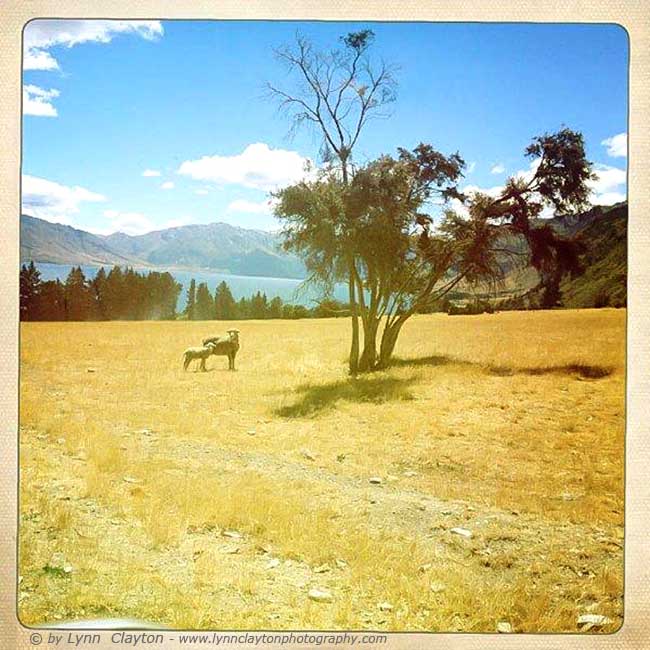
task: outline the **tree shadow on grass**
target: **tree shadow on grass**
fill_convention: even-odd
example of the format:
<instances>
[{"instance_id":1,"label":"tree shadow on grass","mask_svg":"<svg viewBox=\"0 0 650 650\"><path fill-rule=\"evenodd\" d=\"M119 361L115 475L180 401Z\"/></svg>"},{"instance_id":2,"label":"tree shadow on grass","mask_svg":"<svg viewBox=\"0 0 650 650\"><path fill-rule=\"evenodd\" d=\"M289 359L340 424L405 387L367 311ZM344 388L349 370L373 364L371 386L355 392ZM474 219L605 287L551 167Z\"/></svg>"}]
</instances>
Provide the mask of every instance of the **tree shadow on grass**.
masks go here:
<instances>
[{"instance_id":1,"label":"tree shadow on grass","mask_svg":"<svg viewBox=\"0 0 650 650\"><path fill-rule=\"evenodd\" d=\"M593 365L583 364L566 364L562 365L534 367L514 368L506 366L488 366L488 373L499 376L507 376L521 374L537 376L553 374L558 375L570 375L577 376L583 379L600 379L609 376L614 372L615 368L610 366Z\"/></svg>"},{"instance_id":2,"label":"tree shadow on grass","mask_svg":"<svg viewBox=\"0 0 650 650\"><path fill-rule=\"evenodd\" d=\"M432 366L430 367L451 365L458 366L476 366L478 364L460 359L442 355L432 355L424 357L408 358L393 357L390 362L389 367L411 367Z\"/></svg>"},{"instance_id":3,"label":"tree shadow on grass","mask_svg":"<svg viewBox=\"0 0 650 650\"><path fill-rule=\"evenodd\" d=\"M324 384L305 384L298 387L295 391L299 396L298 400L291 404L276 409L275 413L282 417L295 417L308 416L332 407L339 401L343 401L359 403L373 403L378 404L392 401L416 399L408 388L415 381L417 377L403 378L370 375L366 377L351 378Z\"/></svg>"},{"instance_id":4,"label":"tree shadow on grass","mask_svg":"<svg viewBox=\"0 0 650 650\"><path fill-rule=\"evenodd\" d=\"M615 368L611 366L580 364L570 364L533 367L520 367L489 365L441 355L432 355L427 357L411 358L394 358L390 365L394 367L418 367L427 366L431 367L442 366L473 367L483 370L486 374L498 376L528 375L532 376L555 375L563 375L576 376L582 379L599 379L609 376L614 372Z\"/></svg>"}]
</instances>

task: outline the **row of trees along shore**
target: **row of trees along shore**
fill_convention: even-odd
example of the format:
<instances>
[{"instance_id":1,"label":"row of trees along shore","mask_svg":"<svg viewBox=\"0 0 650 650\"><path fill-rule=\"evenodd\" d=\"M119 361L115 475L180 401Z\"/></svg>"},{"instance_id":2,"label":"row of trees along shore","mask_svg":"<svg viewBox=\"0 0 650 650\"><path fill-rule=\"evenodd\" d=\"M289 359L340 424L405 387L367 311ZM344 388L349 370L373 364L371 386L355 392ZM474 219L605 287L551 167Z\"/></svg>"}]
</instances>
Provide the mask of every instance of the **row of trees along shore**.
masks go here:
<instances>
[{"instance_id":1,"label":"row of trees along shore","mask_svg":"<svg viewBox=\"0 0 650 650\"><path fill-rule=\"evenodd\" d=\"M153 271L143 274L129 268L113 267L108 273L102 266L93 279L87 279L80 267L73 267L64 282L54 280L42 281L40 272L32 261L29 265L22 265L20 273L20 320L68 321L174 319L176 315L176 306L182 287L170 273Z\"/></svg>"},{"instance_id":2,"label":"row of trees along shore","mask_svg":"<svg viewBox=\"0 0 650 650\"><path fill-rule=\"evenodd\" d=\"M317 303L315 307L309 308L303 305L286 303L278 296L274 297L269 300L265 293L258 291L249 298L243 297L236 301L227 283L223 281L217 286L213 298L206 283L196 284L192 278L187 293L187 302L183 316L189 320L205 320L290 319L337 317L350 315L349 307L341 302L331 299L323 300Z\"/></svg>"},{"instance_id":3,"label":"row of trees along shore","mask_svg":"<svg viewBox=\"0 0 650 650\"><path fill-rule=\"evenodd\" d=\"M249 298L244 297L236 301L226 281L219 283L213 297L206 283L197 284L192 278L187 293L187 305L181 313L176 313L176 306L182 287L169 272L139 273L130 268L113 267L108 273L101 267L93 279L87 279L80 267L73 267L64 283L59 280L41 281L41 274L33 262L20 268L20 320L35 321L161 320L187 319L193 320L293 319L350 316L348 306L334 300L323 300L313 308L286 303L279 297L268 299L265 293L257 292Z\"/></svg>"}]
</instances>

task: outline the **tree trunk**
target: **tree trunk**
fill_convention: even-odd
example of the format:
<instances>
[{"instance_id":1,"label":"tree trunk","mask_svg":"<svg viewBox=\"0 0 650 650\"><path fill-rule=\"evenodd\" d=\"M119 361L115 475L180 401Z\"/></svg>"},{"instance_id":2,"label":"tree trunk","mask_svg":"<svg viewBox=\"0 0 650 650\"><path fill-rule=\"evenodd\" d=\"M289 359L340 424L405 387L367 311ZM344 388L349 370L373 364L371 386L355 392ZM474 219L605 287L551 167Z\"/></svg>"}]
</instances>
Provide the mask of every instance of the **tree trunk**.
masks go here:
<instances>
[{"instance_id":1,"label":"tree trunk","mask_svg":"<svg viewBox=\"0 0 650 650\"><path fill-rule=\"evenodd\" d=\"M359 365L360 372L367 372L375 369L377 358L377 346L376 342L379 325L379 320L374 317L369 317L364 324L364 346Z\"/></svg>"},{"instance_id":2,"label":"tree trunk","mask_svg":"<svg viewBox=\"0 0 650 650\"><path fill-rule=\"evenodd\" d=\"M386 368L390 363L401 328L406 319L397 319L390 327L387 325L383 333L381 341L378 365L379 368Z\"/></svg>"},{"instance_id":3,"label":"tree trunk","mask_svg":"<svg viewBox=\"0 0 650 650\"><path fill-rule=\"evenodd\" d=\"M349 276L349 295L352 323L352 337L349 361L349 371L351 375L356 375L358 371L359 361L359 328L357 308L355 293L354 273L350 269Z\"/></svg>"}]
</instances>

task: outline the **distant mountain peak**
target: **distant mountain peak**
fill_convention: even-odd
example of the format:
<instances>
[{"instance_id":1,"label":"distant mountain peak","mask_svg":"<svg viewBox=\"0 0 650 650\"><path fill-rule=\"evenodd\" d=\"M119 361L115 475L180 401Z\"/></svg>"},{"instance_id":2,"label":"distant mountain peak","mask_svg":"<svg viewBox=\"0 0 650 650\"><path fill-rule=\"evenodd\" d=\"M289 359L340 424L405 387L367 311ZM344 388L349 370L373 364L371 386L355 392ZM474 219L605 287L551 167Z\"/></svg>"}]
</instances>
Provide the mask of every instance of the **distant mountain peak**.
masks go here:
<instances>
[{"instance_id":1,"label":"distant mountain peak","mask_svg":"<svg viewBox=\"0 0 650 650\"><path fill-rule=\"evenodd\" d=\"M222 222L182 225L138 235L117 232L109 235L97 235L69 226L49 222L30 215L21 215L21 264L29 261L68 264L111 265L115 264L164 268L207 269L241 275L294 278L305 278L305 269L300 260L282 250L280 234L259 230L247 229Z\"/></svg>"}]
</instances>

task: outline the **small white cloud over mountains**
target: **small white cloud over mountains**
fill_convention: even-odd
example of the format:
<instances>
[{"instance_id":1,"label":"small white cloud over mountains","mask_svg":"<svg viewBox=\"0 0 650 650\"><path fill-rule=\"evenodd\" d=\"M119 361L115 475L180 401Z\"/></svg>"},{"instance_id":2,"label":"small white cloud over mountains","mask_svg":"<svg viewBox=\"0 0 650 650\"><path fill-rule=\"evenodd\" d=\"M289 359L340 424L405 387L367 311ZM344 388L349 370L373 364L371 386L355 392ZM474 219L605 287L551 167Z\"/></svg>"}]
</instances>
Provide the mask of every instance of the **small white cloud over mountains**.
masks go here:
<instances>
[{"instance_id":1,"label":"small white cloud over mountains","mask_svg":"<svg viewBox=\"0 0 650 650\"><path fill-rule=\"evenodd\" d=\"M103 228L85 228L90 232L95 234L106 235L118 232L124 233L128 235L139 235L154 231L186 225L190 222L190 218L186 216L168 220L161 224L154 223L154 221L142 213L138 212L126 212L115 210L105 210L102 215L109 220L109 225Z\"/></svg>"},{"instance_id":2,"label":"small white cloud over mountains","mask_svg":"<svg viewBox=\"0 0 650 650\"><path fill-rule=\"evenodd\" d=\"M258 202L242 199L238 199L231 202L227 207L228 212L246 213L253 214L271 214L273 210L273 199Z\"/></svg>"},{"instance_id":3,"label":"small white cloud over mountains","mask_svg":"<svg viewBox=\"0 0 650 650\"><path fill-rule=\"evenodd\" d=\"M255 143L247 146L241 154L230 156L213 155L183 162L177 171L178 174L185 175L197 180L213 182L219 184L232 184L267 191L272 190L295 183L309 175L310 160L293 151L278 149L271 149L266 143Z\"/></svg>"},{"instance_id":4,"label":"small white cloud over mountains","mask_svg":"<svg viewBox=\"0 0 650 650\"><path fill-rule=\"evenodd\" d=\"M23 70L54 70L59 69L59 64L48 50L55 46L72 47L79 44L89 42L109 43L116 35L129 33L137 35L148 40L153 40L163 35L164 31L160 21L118 20L83 20L37 19L28 23L24 30L23 53Z\"/></svg>"},{"instance_id":5,"label":"small white cloud over mountains","mask_svg":"<svg viewBox=\"0 0 650 650\"><path fill-rule=\"evenodd\" d=\"M65 223L70 223L72 215L79 213L81 202L103 202L107 200L105 196L78 186L67 186L41 178L28 175L22 175L22 212L26 214L54 222Z\"/></svg>"},{"instance_id":6,"label":"small white cloud over mountains","mask_svg":"<svg viewBox=\"0 0 650 650\"><path fill-rule=\"evenodd\" d=\"M627 157L627 133L624 132L603 140L601 144L607 148L607 154L611 157Z\"/></svg>"},{"instance_id":7,"label":"small white cloud over mountains","mask_svg":"<svg viewBox=\"0 0 650 650\"><path fill-rule=\"evenodd\" d=\"M95 234L110 234L116 232L122 232L129 235L137 235L145 233L155 229L154 223L142 213L134 212L122 212L115 210L107 210L102 214L110 220L110 225L105 228L94 230Z\"/></svg>"},{"instance_id":8,"label":"small white cloud over mountains","mask_svg":"<svg viewBox=\"0 0 650 650\"><path fill-rule=\"evenodd\" d=\"M504 172L505 172L505 166L501 163L497 163L491 167L490 172L493 174L500 174Z\"/></svg>"},{"instance_id":9,"label":"small white cloud over mountains","mask_svg":"<svg viewBox=\"0 0 650 650\"><path fill-rule=\"evenodd\" d=\"M164 181L160 186L160 188L164 190L168 190L173 189L175 185L174 184L172 181Z\"/></svg>"},{"instance_id":10,"label":"small white cloud over mountains","mask_svg":"<svg viewBox=\"0 0 650 650\"><path fill-rule=\"evenodd\" d=\"M51 117L57 117L57 109L52 105L51 100L59 96L59 91L55 89L46 90L35 85L28 84L23 86L23 114L27 115Z\"/></svg>"},{"instance_id":11,"label":"small white cloud over mountains","mask_svg":"<svg viewBox=\"0 0 650 650\"><path fill-rule=\"evenodd\" d=\"M156 170L149 169L145 169L142 173L143 178L144 177L159 177L161 176L161 172Z\"/></svg>"},{"instance_id":12,"label":"small white cloud over mountains","mask_svg":"<svg viewBox=\"0 0 650 650\"><path fill-rule=\"evenodd\" d=\"M593 205L611 205L626 200L627 195L626 191L627 175L625 170L602 164L595 164L593 170L597 177L595 181L589 181L589 185L592 191L590 200Z\"/></svg>"}]
</instances>

